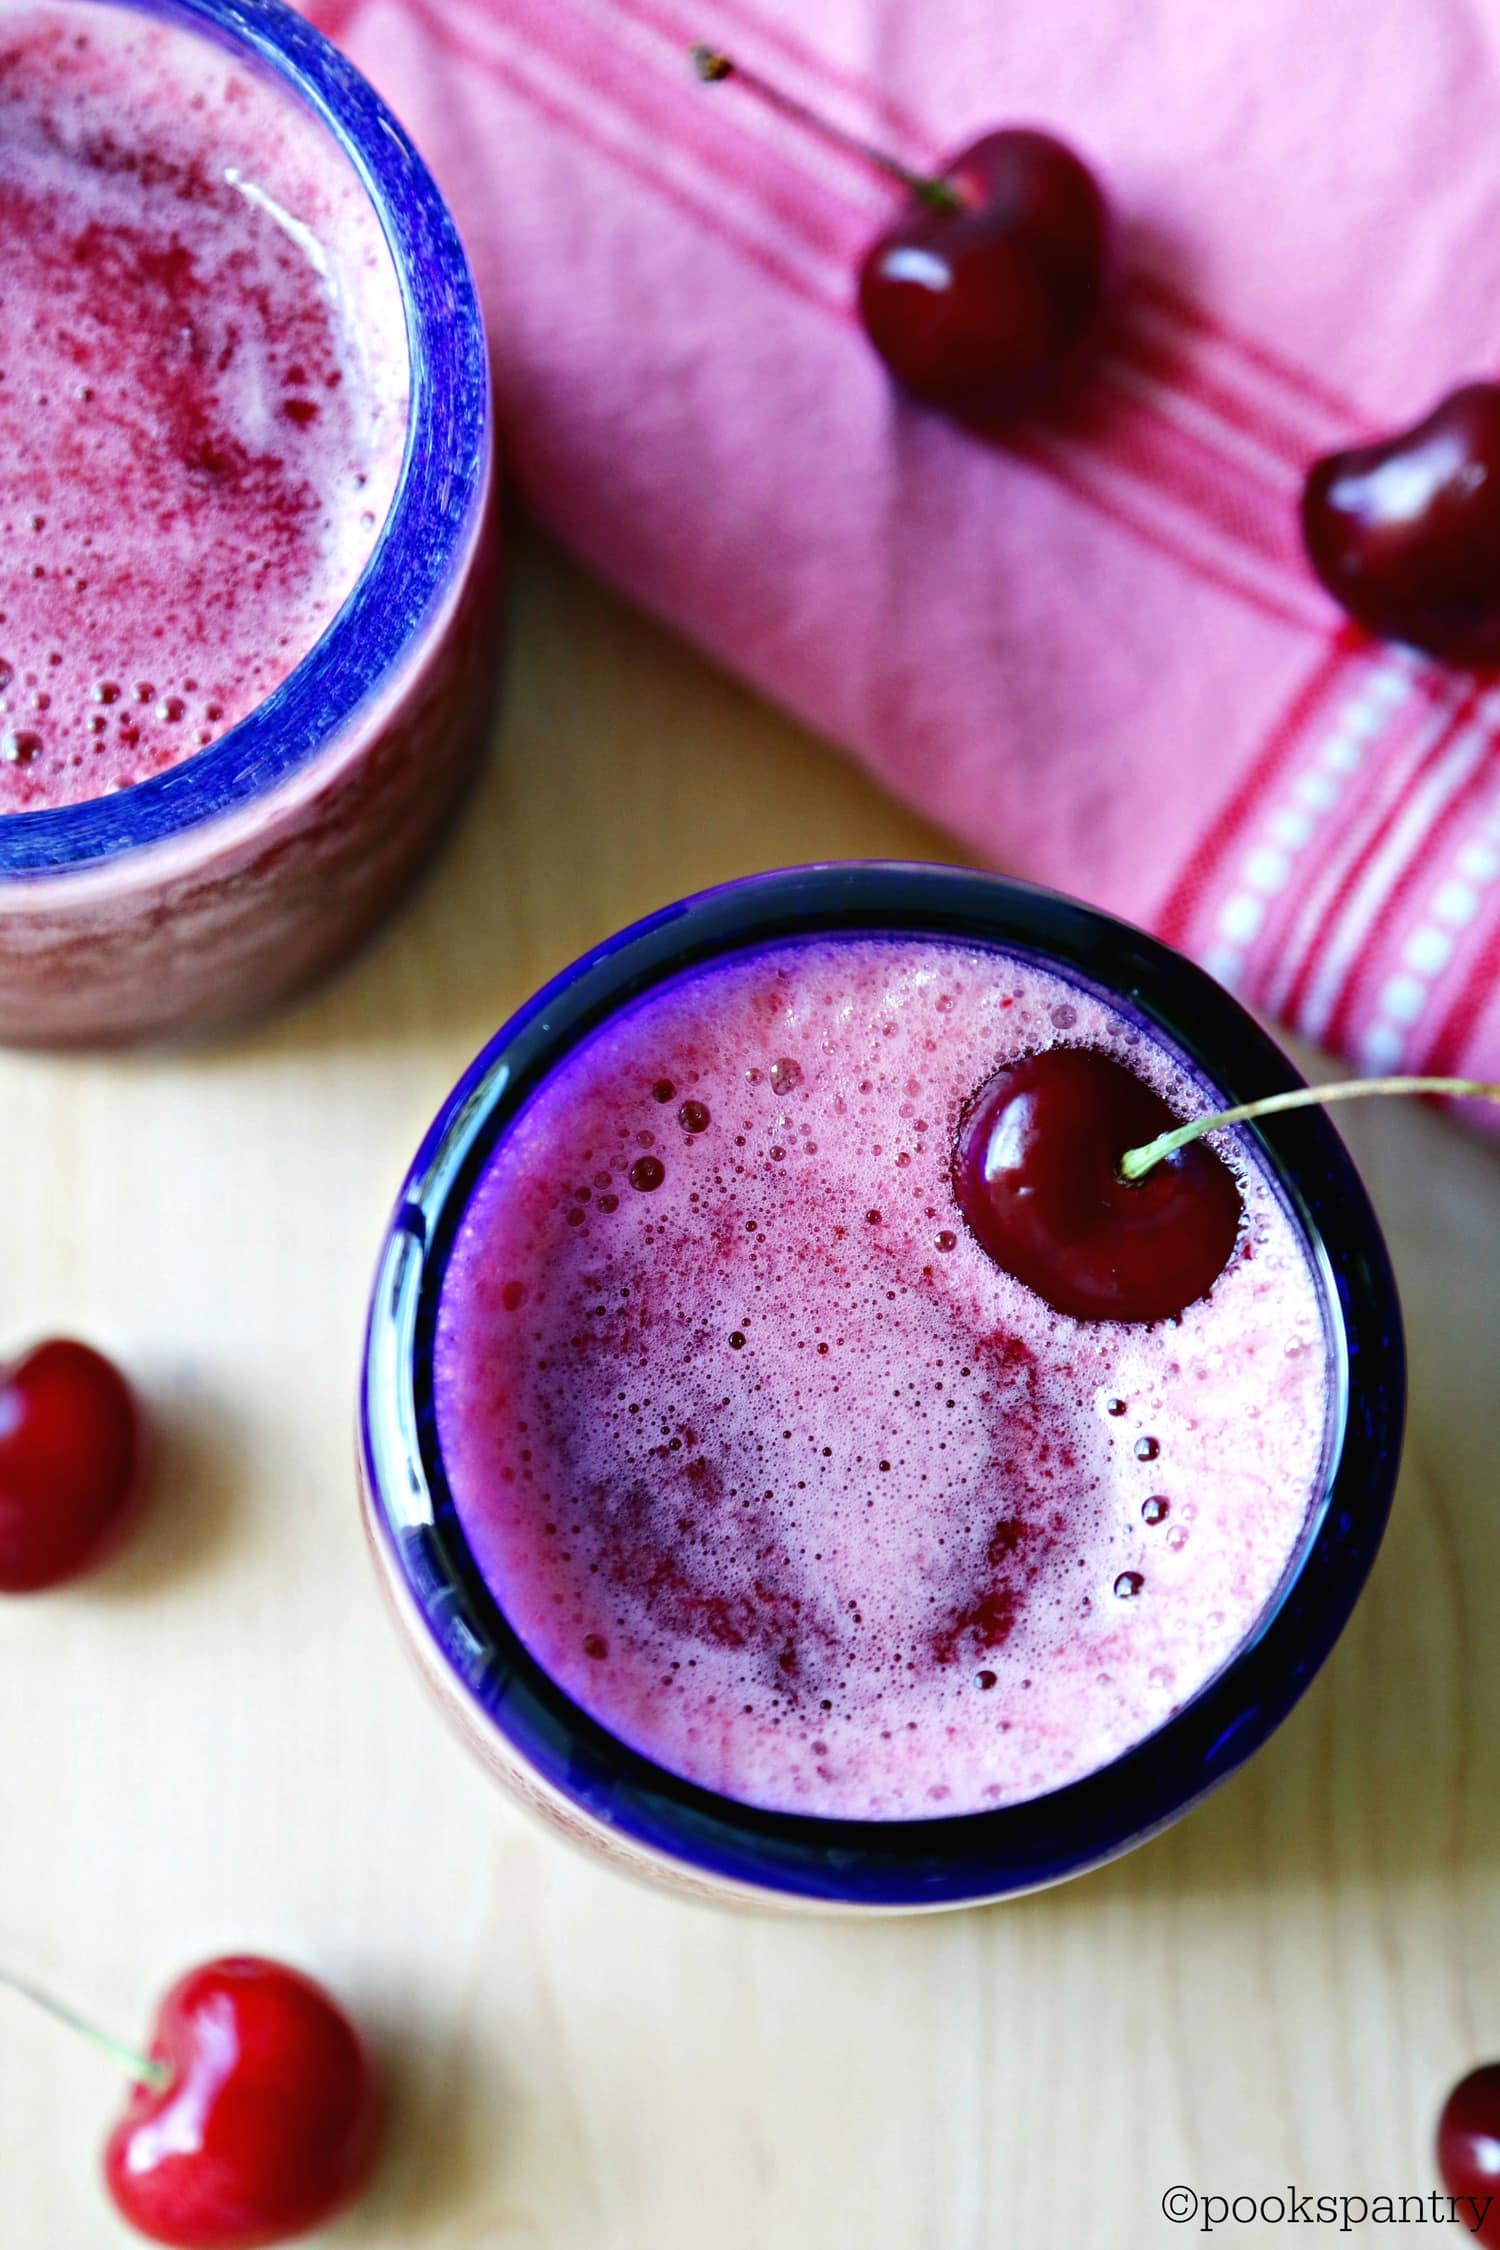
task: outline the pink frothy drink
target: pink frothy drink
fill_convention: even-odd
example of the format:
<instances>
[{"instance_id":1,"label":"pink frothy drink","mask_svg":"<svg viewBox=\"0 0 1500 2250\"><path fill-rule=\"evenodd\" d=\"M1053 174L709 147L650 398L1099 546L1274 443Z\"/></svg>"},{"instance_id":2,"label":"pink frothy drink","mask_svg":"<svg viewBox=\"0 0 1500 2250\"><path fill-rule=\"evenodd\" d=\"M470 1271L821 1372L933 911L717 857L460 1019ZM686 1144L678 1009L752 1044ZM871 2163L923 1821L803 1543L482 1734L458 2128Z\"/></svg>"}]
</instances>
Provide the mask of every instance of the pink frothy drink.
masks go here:
<instances>
[{"instance_id":1,"label":"pink frothy drink","mask_svg":"<svg viewBox=\"0 0 1500 2250\"><path fill-rule=\"evenodd\" d=\"M200 1030L261 1008L301 985L371 928L440 835L482 745L490 655L489 406L482 327L463 253L433 183L367 85L291 10L219 0L0 0L0 219L7 250L0 347L0 1039L74 1044Z\"/></svg>"},{"instance_id":2,"label":"pink frothy drink","mask_svg":"<svg viewBox=\"0 0 1500 2250\"><path fill-rule=\"evenodd\" d=\"M0 342L0 814L69 803L131 786L205 748L263 701L315 643L367 563L395 487L407 425L406 348L399 288L372 206L348 167L330 164L325 136L271 88L199 38L75 3L0 10L0 225L7 250Z\"/></svg>"},{"instance_id":3,"label":"pink frothy drink","mask_svg":"<svg viewBox=\"0 0 1500 2250\"><path fill-rule=\"evenodd\" d=\"M1020 1803L1094 1772L1154 1732L1240 1649L1266 1614L1324 1483L1334 1410L1322 1294L1303 1236L1267 1175L1226 1141L1245 1205L1239 1251L1208 1297L1154 1327L1080 1323L1060 1316L994 1265L963 1226L948 1175L963 1104L1000 1062L1059 1043L1100 1048L1128 1064L1184 1115L1202 1107L1202 1090L1129 1015L1020 954L904 934L790 940L689 971L621 1010L556 1067L497 1144L459 1225L438 1309L433 1389L444 1469L469 1546L511 1625L546 1672L609 1732L671 1772L752 1807L889 1822Z\"/></svg>"}]
</instances>

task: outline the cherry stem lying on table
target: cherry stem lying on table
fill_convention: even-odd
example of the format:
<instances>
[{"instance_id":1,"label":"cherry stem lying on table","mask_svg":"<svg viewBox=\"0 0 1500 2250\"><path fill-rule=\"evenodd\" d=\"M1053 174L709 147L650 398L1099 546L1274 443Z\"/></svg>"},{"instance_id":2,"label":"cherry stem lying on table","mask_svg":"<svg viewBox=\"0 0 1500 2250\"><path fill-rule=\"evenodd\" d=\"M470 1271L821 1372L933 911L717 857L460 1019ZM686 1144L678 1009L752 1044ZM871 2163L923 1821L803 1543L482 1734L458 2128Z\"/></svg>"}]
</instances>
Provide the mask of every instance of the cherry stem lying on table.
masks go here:
<instances>
[{"instance_id":1,"label":"cherry stem lying on table","mask_svg":"<svg viewBox=\"0 0 1500 2250\"><path fill-rule=\"evenodd\" d=\"M83 2037L123 2066L138 2083L163 2091L171 2084L173 2074L167 2065L150 2059L113 2038L72 2009L38 1986L6 1969L0 1967L0 1986L18 1995Z\"/></svg>"}]
</instances>

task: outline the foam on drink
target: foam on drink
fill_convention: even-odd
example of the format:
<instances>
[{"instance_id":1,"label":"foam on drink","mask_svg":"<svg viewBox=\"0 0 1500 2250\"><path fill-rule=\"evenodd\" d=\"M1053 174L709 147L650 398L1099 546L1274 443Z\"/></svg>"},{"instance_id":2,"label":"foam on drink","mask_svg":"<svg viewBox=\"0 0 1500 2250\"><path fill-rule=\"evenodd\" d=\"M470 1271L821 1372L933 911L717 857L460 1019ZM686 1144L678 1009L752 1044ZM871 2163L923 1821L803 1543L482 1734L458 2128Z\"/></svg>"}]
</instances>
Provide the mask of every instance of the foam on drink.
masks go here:
<instances>
[{"instance_id":1,"label":"foam on drink","mask_svg":"<svg viewBox=\"0 0 1500 2250\"><path fill-rule=\"evenodd\" d=\"M794 940L692 970L622 1011L560 1064L500 1141L462 1219L442 1287L433 1367L439 1440L455 1503L478 1562L519 1637L568 1694L621 1739L677 1774L755 1806L877 1820L940 1816L1017 1802L1092 1772L1152 1732L1244 1643L1274 1596L1319 1491L1333 1405L1322 1295L1301 1236L1270 1181L1225 1140L1246 1204L1238 1253L1208 1298L1150 1329L1071 1322L996 1268L962 1227L948 1179L954 1133L965 1100L1002 1060L1063 1041L1117 1054L1186 1115L1216 1100L1129 1016L1026 957L904 935Z\"/></svg>"},{"instance_id":2,"label":"foam on drink","mask_svg":"<svg viewBox=\"0 0 1500 2250\"><path fill-rule=\"evenodd\" d=\"M406 430L408 374L400 290L372 205L332 138L293 102L204 39L109 6L0 3L0 228L6 244L6 283L0 295L0 814L61 805L123 788L181 763L263 702L312 647L354 586L375 545L396 485Z\"/></svg>"}]
</instances>

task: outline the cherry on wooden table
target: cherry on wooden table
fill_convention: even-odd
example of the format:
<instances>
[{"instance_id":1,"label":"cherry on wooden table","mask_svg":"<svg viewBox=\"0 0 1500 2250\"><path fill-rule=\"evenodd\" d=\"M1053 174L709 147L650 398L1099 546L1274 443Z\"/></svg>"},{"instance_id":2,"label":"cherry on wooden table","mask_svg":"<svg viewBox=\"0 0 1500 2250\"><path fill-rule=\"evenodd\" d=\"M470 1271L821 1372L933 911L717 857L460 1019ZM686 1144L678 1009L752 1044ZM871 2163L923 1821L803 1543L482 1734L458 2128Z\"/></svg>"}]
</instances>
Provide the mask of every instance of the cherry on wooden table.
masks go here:
<instances>
[{"instance_id":1,"label":"cherry on wooden table","mask_svg":"<svg viewBox=\"0 0 1500 2250\"><path fill-rule=\"evenodd\" d=\"M1500 2062L1479 2067L1467 2075L1451 2092L1441 2114L1436 2132L1436 2156L1445 2188L1451 2197L1476 2199L1476 2209L1489 2204L1483 2223L1468 2237L1486 2250L1500 2250Z\"/></svg>"},{"instance_id":2,"label":"cherry on wooden table","mask_svg":"<svg viewBox=\"0 0 1500 2250\"><path fill-rule=\"evenodd\" d=\"M264 2250L320 2227L358 2198L373 2168L379 2136L380 2098L371 2058L356 2027L329 1994L309 1978L274 1961L229 1956L191 1970L161 2003L150 2046L151 2081L138 2082L106 2149L104 2168L107 2188L122 2217L148 2238L179 2250Z\"/></svg>"},{"instance_id":3,"label":"cherry on wooden table","mask_svg":"<svg viewBox=\"0 0 1500 2250\"><path fill-rule=\"evenodd\" d=\"M0 1593L28 1593L56 1586L95 1566L114 1550L128 1530L141 1495L143 1422L133 1391L113 1363L85 1343L55 1338L36 1346L0 1373Z\"/></svg>"}]
</instances>

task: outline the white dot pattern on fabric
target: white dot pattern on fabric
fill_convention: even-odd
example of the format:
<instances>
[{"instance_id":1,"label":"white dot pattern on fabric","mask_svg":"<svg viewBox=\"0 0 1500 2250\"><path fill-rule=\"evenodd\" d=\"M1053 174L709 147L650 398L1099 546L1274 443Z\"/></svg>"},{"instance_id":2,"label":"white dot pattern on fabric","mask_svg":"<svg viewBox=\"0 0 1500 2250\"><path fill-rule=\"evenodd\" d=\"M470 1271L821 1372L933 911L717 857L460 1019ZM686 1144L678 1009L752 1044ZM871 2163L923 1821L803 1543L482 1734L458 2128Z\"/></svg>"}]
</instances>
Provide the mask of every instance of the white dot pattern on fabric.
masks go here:
<instances>
[{"instance_id":1,"label":"white dot pattern on fabric","mask_svg":"<svg viewBox=\"0 0 1500 2250\"><path fill-rule=\"evenodd\" d=\"M1452 959L1457 945L1452 931L1470 927L1483 908L1483 892L1500 880L1500 808L1499 804L1484 817L1477 834L1462 847L1454 863L1464 880L1445 879L1434 893L1423 921L1411 932L1401 952L1405 970L1389 979L1380 992L1377 1015L1361 1041L1361 1060L1369 1070L1390 1070L1408 1059L1405 1032L1420 1021L1426 1011L1434 979L1441 975ZM1447 930L1435 926L1437 920L1447 923Z\"/></svg>"},{"instance_id":2,"label":"white dot pattern on fabric","mask_svg":"<svg viewBox=\"0 0 1500 2250\"><path fill-rule=\"evenodd\" d=\"M1403 959L1410 968L1429 977L1439 975L1447 965L1453 951L1452 940L1446 934L1428 925L1422 925L1410 935L1403 950Z\"/></svg>"},{"instance_id":3,"label":"white dot pattern on fabric","mask_svg":"<svg viewBox=\"0 0 1500 2250\"><path fill-rule=\"evenodd\" d=\"M1246 881L1256 890L1267 895L1274 895L1284 889L1292 874L1292 862L1287 853L1267 846L1262 846L1253 851L1247 860L1245 870Z\"/></svg>"},{"instance_id":4,"label":"white dot pattern on fabric","mask_svg":"<svg viewBox=\"0 0 1500 2250\"><path fill-rule=\"evenodd\" d=\"M1382 988L1379 1007L1395 1024L1410 1025L1417 1021L1426 1003L1428 988L1421 980L1409 974L1401 973L1388 979Z\"/></svg>"},{"instance_id":5,"label":"white dot pattern on fabric","mask_svg":"<svg viewBox=\"0 0 1500 2250\"><path fill-rule=\"evenodd\" d=\"M1436 919L1457 928L1465 927L1475 918L1480 906L1479 894L1471 885L1456 881L1449 881L1442 885L1433 900L1432 910Z\"/></svg>"},{"instance_id":6,"label":"white dot pattern on fabric","mask_svg":"<svg viewBox=\"0 0 1500 2250\"><path fill-rule=\"evenodd\" d=\"M1209 974L1228 989L1234 989L1243 966L1242 955L1232 946L1215 945L1209 949L1204 959L1204 966Z\"/></svg>"},{"instance_id":7,"label":"white dot pattern on fabric","mask_svg":"<svg viewBox=\"0 0 1500 2250\"><path fill-rule=\"evenodd\" d=\"M1408 651L1390 650L1369 666L1317 750L1314 762L1295 777L1285 800L1271 811L1243 861L1237 884L1219 911L1209 967L1220 981L1233 988L1243 980L1246 950L1265 926L1267 901L1285 892L1296 874L1295 858L1315 836L1323 818L1342 801L1352 776L1361 770L1371 745L1380 738L1394 714L1412 693L1417 666Z\"/></svg>"},{"instance_id":8,"label":"white dot pattern on fabric","mask_svg":"<svg viewBox=\"0 0 1500 2250\"><path fill-rule=\"evenodd\" d=\"M1307 812L1294 806L1285 806L1274 813L1268 823L1268 831L1281 844L1294 851L1306 843L1313 831L1314 822Z\"/></svg>"},{"instance_id":9,"label":"white dot pattern on fabric","mask_svg":"<svg viewBox=\"0 0 1500 2250\"><path fill-rule=\"evenodd\" d=\"M1252 943L1264 922L1265 910L1262 901L1247 894L1236 894L1226 901L1219 918L1219 928L1225 937L1245 945Z\"/></svg>"},{"instance_id":10,"label":"white dot pattern on fabric","mask_svg":"<svg viewBox=\"0 0 1500 2250\"><path fill-rule=\"evenodd\" d=\"M1301 775L1295 787L1295 794L1302 803L1317 812L1328 811L1339 800L1339 788L1327 773L1315 770Z\"/></svg>"},{"instance_id":11,"label":"white dot pattern on fabric","mask_svg":"<svg viewBox=\"0 0 1500 2250\"><path fill-rule=\"evenodd\" d=\"M1366 1071L1377 1075L1393 1071L1403 1058L1404 1041L1400 1031L1382 1018L1371 1026L1361 1042L1360 1059Z\"/></svg>"}]
</instances>

